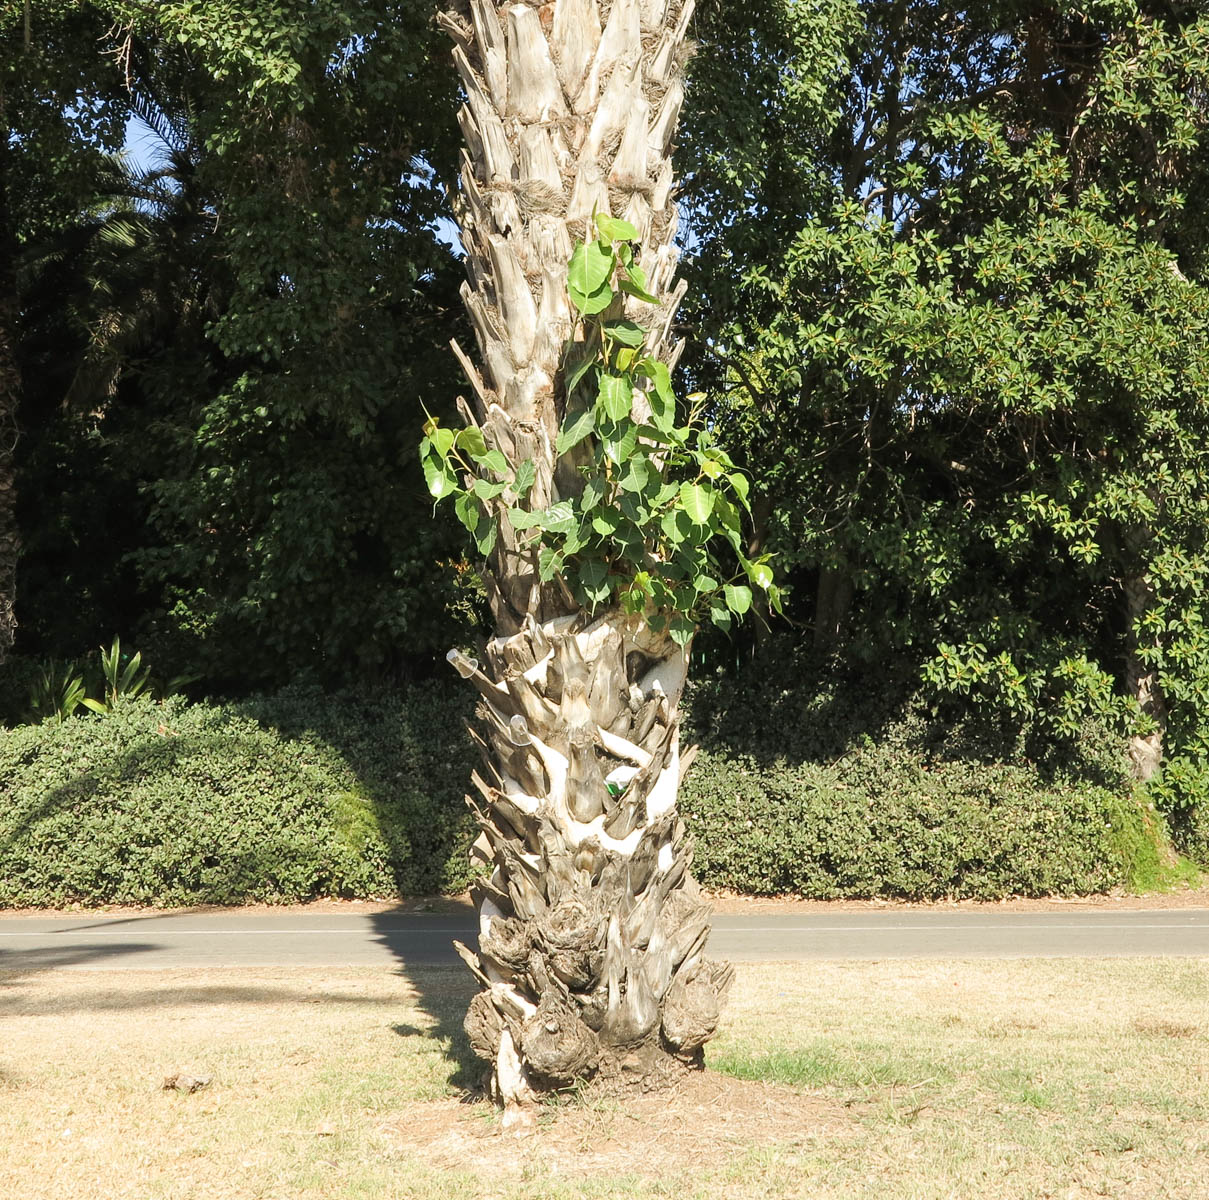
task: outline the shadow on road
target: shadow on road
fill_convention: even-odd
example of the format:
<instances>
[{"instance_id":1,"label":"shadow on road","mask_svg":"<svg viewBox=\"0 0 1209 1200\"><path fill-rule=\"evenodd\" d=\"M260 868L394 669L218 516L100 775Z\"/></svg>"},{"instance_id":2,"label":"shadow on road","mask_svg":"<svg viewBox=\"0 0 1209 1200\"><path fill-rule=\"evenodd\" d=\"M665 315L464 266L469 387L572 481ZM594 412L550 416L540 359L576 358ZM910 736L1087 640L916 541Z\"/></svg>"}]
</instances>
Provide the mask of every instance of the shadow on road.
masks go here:
<instances>
[{"instance_id":1,"label":"shadow on road","mask_svg":"<svg viewBox=\"0 0 1209 1200\"><path fill-rule=\"evenodd\" d=\"M27 951L0 951L0 988L10 987L35 974L60 968L86 966L123 966L127 964L115 961L127 956L157 949L154 943L129 942L109 945L65 943L52 949L39 949ZM4 998L0 992L0 1002Z\"/></svg>"}]
</instances>

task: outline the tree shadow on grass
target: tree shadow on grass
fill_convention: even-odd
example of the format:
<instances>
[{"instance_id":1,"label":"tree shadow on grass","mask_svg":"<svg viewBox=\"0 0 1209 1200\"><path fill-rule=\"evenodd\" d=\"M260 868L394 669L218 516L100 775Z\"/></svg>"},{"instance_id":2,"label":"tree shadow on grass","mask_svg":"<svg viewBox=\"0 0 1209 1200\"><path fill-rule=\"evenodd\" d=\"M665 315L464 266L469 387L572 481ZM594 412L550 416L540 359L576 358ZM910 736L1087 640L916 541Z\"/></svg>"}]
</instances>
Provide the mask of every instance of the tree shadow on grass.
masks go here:
<instances>
[{"instance_id":1,"label":"tree shadow on grass","mask_svg":"<svg viewBox=\"0 0 1209 1200\"><path fill-rule=\"evenodd\" d=\"M461 889L469 884L468 851L476 829L463 799L476 751L464 728L474 699L457 685L432 683L412 686L387 697L350 692L326 695L315 688L297 687L248 703L244 711L281 732L334 750L356 778L358 797L372 815L376 834L388 851L390 873L399 896L435 895ZM456 938L473 945L476 936L473 912L464 902L440 899L430 912L416 913L401 907L368 915L376 938L398 964L398 974L414 988L419 1007L432 1023L426 1026L401 1023L392 1028L402 1038L436 1039L451 1065L450 1085L470 1098L482 1092L485 1066L471 1050L461 1023L478 985L453 955L451 942ZM412 934L432 925L428 946L419 950Z\"/></svg>"},{"instance_id":2,"label":"tree shadow on grass","mask_svg":"<svg viewBox=\"0 0 1209 1200\"><path fill-rule=\"evenodd\" d=\"M25 863L47 831L70 848L84 818L93 823L85 839L98 862L64 871L54 901L173 903L179 898L211 904L271 897L264 882L277 880L281 898L298 899L384 888L383 863L400 896L458 890L469 881L465 861L474 826L462 801L473 748L462 727L470 700L442 689L383 697L334 696L302 688L242 704L236 714L202 707L125 712L122 725L101 731L73 725L30 747L35 758L56 757L53 786L20 791L21 802L0 825L0 858ZM475 983L448 951L454 935L473 941L473 928L450 931L440 955L417 958L398 938L398 912L374 919L375 932L411 985L431 1025L424 1029L400 1024L398 1036L436 1038L451 1062L451 1086L471 1092L483 1076L461 1026ZM118 966L128 947L74 948L74 941L26 967L46 970L109 954ZM132 860L122 895L113 895L113 855ZM158 839L141 850L129 839L131 830ZM318 873L308 868L318 851L325 862ZM252 803L255 796L272 796L273 804ZM252 720L270 735L261 738Z\"/></svg>"},{"instance_id":3,"label":"tree shadow on grass","mask_svg":"<svg viewBox=\"0 0 1209 1200\"><path fill-rule=\"evenodd\" d=\"M390 950L399 963L397 974L409 983L416 993L418 1007L430 1019L427 1025L400 1023L391 1027L402 1038L436 1039L450 1065L449 1085L469 1101L477 1098L483 1093L486 1080L486 1065L473 1053L463 1027L465 1014L478 985L465 966L443 962L421 961L419 957L405 953L397 934L401 912L397 910L370 915L376 939ZM449 940L474 941L473 928L466 930L449 931Z\"/></svg>"},{"instance_id":4,"label":"tree shadow on grass","mask_svg":"<svg viewBox=\"0 0 1209 1200\"><path fill-rule=\"evenodd\" d=\"M35 1016L51 1014L122 1012L141 1010L155 1011L170 1005L184 1004L208 1007L239 1004L260 1004L283 1005L302 1003L351 1006L369 1006L381 1003L379 998L327 992L310 992L288 987L181 983L139 987L99 985L94 989L67 997L58 994L35 998L12 993L7 996L0 995L0 1008L6 1009L9 1016ZM0 967L0 986L22 983L21 972L6 972Z\"/></svg>"}]
</instances>

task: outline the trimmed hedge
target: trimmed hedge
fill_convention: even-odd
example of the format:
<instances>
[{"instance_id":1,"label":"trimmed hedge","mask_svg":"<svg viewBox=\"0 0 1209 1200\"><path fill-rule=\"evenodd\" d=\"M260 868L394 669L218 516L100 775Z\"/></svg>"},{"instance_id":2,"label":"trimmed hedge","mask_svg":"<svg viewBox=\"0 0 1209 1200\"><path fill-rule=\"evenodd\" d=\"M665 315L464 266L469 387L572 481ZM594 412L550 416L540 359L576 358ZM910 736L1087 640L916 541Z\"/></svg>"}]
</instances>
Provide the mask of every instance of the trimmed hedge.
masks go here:
<instances>
[{"instance_id":1,"label":"trimmed hedge","mask_svg":"<svg viewBox=\"0 0 1209 1200\"><path fill-rule=\"evenodd\" d=\"M812 898L997 898L1001 896L1092 893L1130 884L1138 864L1151 858L1163 824L1134 801L1123 755L1105 732L1089 727L1079 739L1057 740L1043 730L975 716L954 708L930 708L900 680L832 674L819 688L801 686L810 669L798 653L769 656L737 678L698 683L688 707L686 735L703 746L682 790L680 806L696 839L695 873L707 884L762 894L793 893Z\"/></svg>"},{"instance_id":2,"label":"trimmed hedge","mask_svg":"<svg viewBox=\"0 0 1209 1200\"><path fill-rule=\"evenodd\" d=\"M1098 787L1040 784L1034 772L1006 765L963 762L924 764L875 750L857 750L837 765L798 764L762 766L748 757L725 757L703 750L683 789L680 808L696 838L695 871L701 882L759 894L793 893L812 898L995 898L1011 894L1089 893L1106 890L1127 882L1126 848L1144 831L1136 806Z\"/></svg>"},{"instance_id":3,"label":"trimmed hedge","mask_svg":"<svg viewBox=\"0 0 1209 1200\"><path fill-rule=\"evenodd\" d=\"M299 900L321 896L371 897L461 890L471 879L466 854L475 829L462 800L475 754L463 727L473 700L454 682L370 696L297 688L237 705L130 702L110 714L0 731L0 907L116 902L164 905ZM699 685L689 699L686 735L703 743L682 795L682 808L696 841L696 873L706 884L759 893L793 892L812 897L970 897L1099 891L1128 882L1138 863L1153 862L1162 822L1135 805L1113 756L1097 755L1103 739L1036 752L1025 732L962 725L881 690L840 685L804 692L792 661L777 672Z\"/></svg>"},{"instance_id":4,"label":"trimmed hedge","mask_svg":"<svg viewBox=\"0 0 1209 1200\"><path fill-rule=\"evenodd\" d=\"M173 700L128 702L109 714L0 732L0 905L12 907L111 902L166 905L252 901L287 902L322 896L368 897L462 889L468 882L467 848L473 832L461 796L471 746L460 723L464 706L421 688L369 706L303 689L245 706L219 707Z\"/></svg>"}]
</instances>

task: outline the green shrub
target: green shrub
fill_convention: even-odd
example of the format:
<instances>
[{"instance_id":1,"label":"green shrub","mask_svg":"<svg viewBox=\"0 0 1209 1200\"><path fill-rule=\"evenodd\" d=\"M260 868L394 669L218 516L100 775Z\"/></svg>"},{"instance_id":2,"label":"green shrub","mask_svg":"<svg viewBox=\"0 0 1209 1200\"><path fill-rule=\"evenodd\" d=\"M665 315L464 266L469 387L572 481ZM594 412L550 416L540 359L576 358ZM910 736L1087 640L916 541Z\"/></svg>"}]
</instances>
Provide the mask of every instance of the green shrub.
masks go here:
<instances>
[{"instance_id":1,"label":"green shrub","mask_svg":"<svg viewBox=\"0 0 1209 1200\"><path fill-rule=\"evenodd\" d=\"M877 896L928 899L948 897L995 898L1011 894L1090 893L1126 883L1127 869L1114 840L1114 827L1135 821L1119 797L1095 786L1045 785L1029 769L1001 764L911 761L878 748L857 749L837 765L802 764L762 766L753 760L702 751L683 789L680 808L696 838L695 871L703 883L761 894L793 893L812 898L861 898Z\"/></svg>"},{"instance_id":2,"label":"green shrub","mask_svg":"<svg viewBox=\"0 0 1209 1200\"><path fill-rule=\"evenodd\" d=\"M168 905L460 891L470 880L467 850L475 829L463 802L475 751L463 727L474 700L457 680L385 692L328 694L303 686L227 706L137 699L108 713L0 731L0 906L120 902ZM705 883L744 891L826 897L997 897L1009 894L1079 893L1148 882L1164 869L1163 818L1136 802L1113 750L1092 729L1079 741L1058 745L1027 730L973 723L927 708L904 691L836 678L812 688L788 656L736 680L706 680L687 698L685 734L703 747L683 789L681 807L696 842L696 872Z\"/></svg>"},{"instance_id":3,"label":"green shrub","mask_svg":"<svg viewBox=\"0 0 1209 1200\"><path fill-rule=\"evenodd\" d=\"M1209 800L1202 800L1197 803L1184 806L1171 814L1173 841L1177 849L1205 870L1209 870Z\"/></svg>"},{"instance_id":4,"label":"green shrub","mask_svg":"<svg viewBox=\"0 0 1209 1200\"><path fill-rule=\"evenodd\" d=\"M105 714L0 732L0 904L8 906L111 902L167 905L299 900L319 896L368 896L462 888L467 881L466 852L472 829L452 780L465 774L469 748L450 704L431 704L423 693L393 697L373 710L371 722L349 699L298 691L237 708L139 699Z\"/></svg>"},{"instance_id":5,"label":"green shrub","mask_svg":"<svg viewBox=\"0 0 1209 1200\"><path fill-rule=\"evenodd\" d=\"M946 708L931 708L902 681L835 674L809 687L809 665L793 652L769 655L738 678L707 679L696 686L687 709L686 740L700 740L702 749L682 789L680 807L696 840L695 872L705 884L762 894L794 893L809 897L995 898L1013 894L1091 893L1129 884L1142 877L1163 833L1162 820L1133 799L1123 756L1111 736L1090 726L1076 738L1060 739L1043 730Z\"/></svg>"},{"instance_id":6,"label":"green shrub","mask_svg":"<svg viewBox=\"0 0 1209 1200\"><path fill-rule=\"evenodd\" d=\"M363 845L376 854L385 851L394 889L403 895L461 891L470 883L469 846L477 831L464 801L477 756L464 724L472 715L474 696L459 680L412 685L397 691L324 693L319 687L295 687L245 703L238 710L320 757L329 770L350 782L336 802L337 833L353 854Z\"/></svg>"},{"instance_id":7,"label":"green shrub","mask_svg":"<svg viewBox=\"0 0 1209 1200\"><path fill-rule=\"evenodd\" d=\"M1146 784L1146 792L1151 802L1170 822L1173 842L1176 848L1202 867L1209 869L1209 765L1203 755L1184 755L1165 761L1160 772Z\"/></svg>"}]
</instances>

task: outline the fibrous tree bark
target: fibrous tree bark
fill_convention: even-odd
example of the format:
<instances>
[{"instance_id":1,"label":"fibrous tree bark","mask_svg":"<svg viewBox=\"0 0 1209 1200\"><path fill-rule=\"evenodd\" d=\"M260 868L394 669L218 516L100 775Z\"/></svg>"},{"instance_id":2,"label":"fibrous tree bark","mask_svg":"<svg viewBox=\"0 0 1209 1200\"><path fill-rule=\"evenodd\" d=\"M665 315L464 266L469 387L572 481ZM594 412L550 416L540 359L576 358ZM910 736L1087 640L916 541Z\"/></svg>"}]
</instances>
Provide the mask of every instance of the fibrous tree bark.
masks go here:
<instances>
[{"instance_id":1,"label":"fibrous tree bark","mask_svg":"<svg viewBox=\"0 0 1209 1200\"><path fill-rule=\"evenodd\" d=\"M689 874L689 840L675 805L682 769L678 707L687 672L688 646L672 640L662 622L610 606L582 609L560 577L541 579L537 548L498 511L498 535L484 569L495 625L483 665L455 650L450 661L479 692L477 739L485 764L472 801L483 833L475 847L491 871L477 889L480 918L479 952L461 951L482 985L466 1018L471 1044L492 1066L492 1089L509 1111L521 1110L534 1093L594 1074L652 1084L701 1061L701 1046L714 1032L731 970L704 957L710 914ZM618 294L608 315L642 325L646 354L671 366L679 352L671 329L678 300L671 146L683 97L682 70L694 0L556 0L547 4L468 0L443 16L466 97L459 119L467 141L457 205L469 277L462 294L475 331L483 371L455 346L475 393L462 415L507 462L506 479L532 463L528 504L542 510L583 491L575 451L555 452L559 429L568 414L565 369L588 351L568 298L568 264L575 244L594 238L597 214L621 218L637 231L634 254L659 305Z\"/></svg>"}]
</instances>

